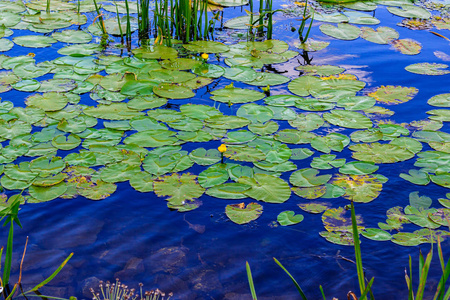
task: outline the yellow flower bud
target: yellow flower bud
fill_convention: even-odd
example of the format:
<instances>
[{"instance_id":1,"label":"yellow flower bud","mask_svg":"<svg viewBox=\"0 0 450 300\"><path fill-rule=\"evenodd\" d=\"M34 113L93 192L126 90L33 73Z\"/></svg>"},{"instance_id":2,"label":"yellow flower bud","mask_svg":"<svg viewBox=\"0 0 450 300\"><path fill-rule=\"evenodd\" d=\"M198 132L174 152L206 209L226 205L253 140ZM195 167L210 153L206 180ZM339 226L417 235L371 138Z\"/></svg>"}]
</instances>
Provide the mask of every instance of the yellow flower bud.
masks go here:
<instances>
[{"instance_id":1,"label":"yellow flower bud","mask_svg":"<svg viewBox=\"0 0 450 300\"><path fill-rule=\"evenodd\" d=\"M209 56L207 53L203 53L202 55L201 53L201 57L206 60L207 58L208 60Z\"/></svg>"},{"instance_id":2,"label":"yellow flower bud","mask_svg":"<svg viewBox=\"0 0 450 300\"><path fill-rule=\"evenodd\" d=\"M27 56L34 58L35 56L35 54L33 53L28 53Z\"/></svg>"},{"instance_id":3,"label":"yellow flower bud","mask_svg":"<svg viewBox=\"0 0 450 300\"><path fill-rule=\"evenodd\" d=\"M224 153L227 149L226 145L225 144L221 144L218 148L219 152Z\"/></svg>"}]
</instances>

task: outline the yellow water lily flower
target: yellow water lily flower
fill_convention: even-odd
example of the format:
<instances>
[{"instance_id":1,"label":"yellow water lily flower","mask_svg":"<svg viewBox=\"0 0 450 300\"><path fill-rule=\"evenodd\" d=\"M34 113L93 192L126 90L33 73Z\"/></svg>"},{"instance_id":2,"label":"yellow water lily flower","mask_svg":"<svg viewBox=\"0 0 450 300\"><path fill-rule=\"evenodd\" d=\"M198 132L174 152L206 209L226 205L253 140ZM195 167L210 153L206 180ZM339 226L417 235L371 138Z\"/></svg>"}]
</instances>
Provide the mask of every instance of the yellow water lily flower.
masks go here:
<instances>
[{"instance_id":1,"label":"yellow water lily flower","mask_svg":"<svg viewBox=\"0 0 450 300\"><path fill-rule=\"evenodd\" d=\"M221 144L218 148L219 152L224 153L227 149L226 145L225 144Z\"/></svg>"},{"instance_id":2,"label":"yellow water lily flower","mask_svg":"<svg viewBox=\"0 0 450 300\"><path fill-rule=\"evenodd\" d=\"M209 56L207 53L203 53L202 55L201 53L201 57L206 60L207 58L208 60Z\"/></svg>"},{"instance_id":3,"label":"yellow water lily flower","mask_svg":"<svg viewBox=\"0 0 450 300\"><path fill-rule=\"evenodd\" d=\"M35 54L33 53L28 53L27 56L34 58L35 56Z\"/></svg>"}]
</instances>

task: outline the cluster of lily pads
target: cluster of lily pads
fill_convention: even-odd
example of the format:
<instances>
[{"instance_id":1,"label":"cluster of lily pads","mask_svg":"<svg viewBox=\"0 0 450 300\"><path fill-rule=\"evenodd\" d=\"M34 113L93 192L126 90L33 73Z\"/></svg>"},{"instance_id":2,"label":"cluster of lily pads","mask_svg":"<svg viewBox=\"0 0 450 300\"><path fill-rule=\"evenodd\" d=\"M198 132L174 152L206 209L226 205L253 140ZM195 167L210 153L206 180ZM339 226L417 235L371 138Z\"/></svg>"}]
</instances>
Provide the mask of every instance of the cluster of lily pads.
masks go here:
<instances>
[{"instance_id":1,"label":"cluster of lily pads","mask_svg":"<svg viewBox=\"0 0 450 300\"><path fill-rule=\"evenodd\" d=\"M283 41L243 42L228 45L212 41L198 41L185 44L175 40L173 48L146 42L125 57L106 52L102 45L92 42L92 36L102 36L97 20L85 29L59 29L84 24L95 7L91 1L51 1L51 12L45 12L47 1L34 0L27 3L0 1L0 51L14 50L14 45L35 48L65 43L58 51L60 57L37 64L33 54L17 56L0 55L0 91L4 93L13 90L30 93L23 103L0 102L0 136L3 146L0 150L1 186L7 190L23 190L24 201L31 203L49 201L57 198L70 199L79 195L92 200L102 200L114 193L119 182L127 182L136 190L143 193L152 192L166 200L169 208L183 212L199 208L203 194L222 199L237 200L250 198L259 202L229 204L225 209L226 215L236 224L245 224L258 218L264 212L261 202L278 203L295 200L302 211L321 215L326 231L319 233L332 243L352 245L351 223L343 208L333 208L327 199L342 198L366 204L377 198L388 179L377 172L380 164L401 162L417 157L414 169L400 177L419 186L432 183L449 188L450 134L438 130L449 120L450 94L435 95L427 103L438 108L428 111L429 119L400 125L378 119L391 116L394 112L380 105L402 104L412 99L418 91L415 87L383 86L368 90L358 78L336 65L301 65L296 68L302 75L294 79L278 74L260 71L265 66L286 62L300 54ZM386 223L380 223L379 228L359 228L365 237L377 240L390 240L403 246L433 241L436 235L447 235L438 229L449 214L450 199L440 199L445 208L433 209L424 197L411 194L411 205L403 209L396 207L388 211ZM327 24L320 25L321 32L336 38L348 39L360 37L378 43L390 43L410 55L416 43L399 39L395 29L379 27L376 31L369 27L359 28L348 23L373 25L380 21L354 11L342 13L315 13L315 21L341 22L337 27ZM378 1L379 4L399 6L403 8L388 7L392 13L406 17L430 18L426 9L398 1ZM291 225L300 222L304 216L287 210L278 216L279 225ZM310 51L323 49L328 43L308 38L307 43L297 45L300 49ZM402 232L392 235L385 230L400 230L407 221L427 229L412 233ZM205 87L210 94L209 105L196 103L196 90ZM107 33L119 35L117 16L105 20ZM377 5L366 2L345 5L349 10L368 10ZM105 11L124 13L124 2L103 5ZM287 85L283 94L270 95L270 86ZM230 80L231 84L217 89L212 83L221 77ZM23 29L46 34L14 36L15 32ZM337 156L345 149L351 150L353 161ZM235 108L235 115L225 115L219 105ZM226 145L225 163L216 147L222 143ZM409 66L411 71L430 70L424 65ZM203 170L197 175L187 172L195 165ZM422 143L426 143L435 151L422 151ZM211 146L195 147L196 143L206 143ZM190 152L183 149L183 144L189 144ZM40 81L43 75L54 77Z\"/></svg>"}]
</instances>

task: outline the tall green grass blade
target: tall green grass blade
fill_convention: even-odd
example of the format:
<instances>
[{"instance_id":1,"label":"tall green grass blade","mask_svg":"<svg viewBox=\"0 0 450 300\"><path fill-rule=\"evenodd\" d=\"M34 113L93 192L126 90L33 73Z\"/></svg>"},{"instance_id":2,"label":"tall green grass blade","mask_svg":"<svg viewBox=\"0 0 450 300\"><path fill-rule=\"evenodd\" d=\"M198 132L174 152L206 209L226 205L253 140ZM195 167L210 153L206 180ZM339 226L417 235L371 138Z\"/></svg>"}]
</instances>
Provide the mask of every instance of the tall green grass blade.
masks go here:
<instances>
[{"instance_id":1,"label":"tall green grass blade","mask_svg":"<svg viewBox=\"0 0 450 300\"><path fill-rule=\"evenodd\" d=\"M362 262L362 258L359 239L359 233L357 227L354 204L352 200L351 205L351 215L352 225L353 237L355 253L355 257L357 269L357 272L359 284L361 294L363 294L365 290L364 272ZM363 296L362 300L366 300L368 298L364 297Z\"/></svg>"},{"instance_id":2,"label":"tall green grass blade","mask_svg":"<svg viewBox=\"0 0 450 300\"><path fill-rule=\"evenodd\" d=\"M307 300L306 296L300 286L294 278L280 262L275 258L273 258L276 263L280 266L291 279L299 292L303 300Z\"/></svg>"},{"instance_id":3,"label":"tall green grass blade","mask_svg":"<svg viewBox=\"0 0 450 300\"><path fill-rule=\"evenodd\" d=\"M114 3L116 7L117 20L120 34L122 42L123 44L123 33L120 20L120 17L117 4L115 0Z\"/></svg>"},{"instance_id":4,"label":"tall green grass blade","mask_svg":"<svg viewBox=\"0 0 450 300\"><path fill-rule=\"evenodd\" d=\"M323 300L327 300L326 299L322 286L320 284L319 289L320 289Z\"/></svg>"},{"instance_id":5,"label":"tall green grass blade","mask_svg":"<svg viewBox=\"0 0 450 300\"><path fill-rule=\"evenodd\" d=\"M365 299L368 292L371 291L371 287L373 283L374 279L374 277L372 277L372 278L367 285L364 291L361 295L359 299L362 300L360 299Z\"/></svg>"},{"instance_id":6,"label":"tall green grass blade","mask_svg":"<svg viewBox=\"0 0 450 300\"><path fill-rule=\"evenodd\" d=\"M257 300L256 292L255 289L252 276L250 267L247 261L246 263L246 268L248 280L252 297L253 300Z\"/></svg>"},{"instance_id":7,"label":"tall green grass blade","mask_svg":"<svg viewBox=\"0 0 450 300\"><path fill-rule=\"evenodd\" d=\"M414 300L414 294L412 282L412 260L410 255L409 257L409 270L410 276L408 276L406 270L405 271L405 277L407 284L409 293L408 294L408 300Z\"/></svg>"},{"instance_id":8,"label":"tall green grass blade","mask_svg":"<svg viewBox=\"0 0 450 300\"><path fill-rule=\"evenodd\" d=\"M433 254L433 246L427 256L420 273L419 287L418 288L416 296L416 300L421 300L423 299L423 295L426 283L430 265Z\"/></svg>"},{"instance_id":9,"label":"tall green grass blade","mask_svg":"<svg viewBox=\"0 0 450 300\"><path fill-rule=\"evenodd\" d=\"M27 293L36 291L43 286L52 280L62 269L67 263L73 255L73 253L71 253L52 274L46 279L40 283L30 290L26 292L25 291L25 295Z\"/></svg>"},{"instance_id":10,"label":"tall green grass blade","mask_svg":"<svg viewBox=\"0 0 450 300\"><path fill-rule=\"evenodd\" d=\"M3 273L3 283L5 286L10 283L9 282L12 261L13 241L13 237L14 231L13 226L13 221L11 218L10 223L10 227L8 237L6 250L5 257L5 261L4 265L5 265Z\"/></svg>"}]
</instances>

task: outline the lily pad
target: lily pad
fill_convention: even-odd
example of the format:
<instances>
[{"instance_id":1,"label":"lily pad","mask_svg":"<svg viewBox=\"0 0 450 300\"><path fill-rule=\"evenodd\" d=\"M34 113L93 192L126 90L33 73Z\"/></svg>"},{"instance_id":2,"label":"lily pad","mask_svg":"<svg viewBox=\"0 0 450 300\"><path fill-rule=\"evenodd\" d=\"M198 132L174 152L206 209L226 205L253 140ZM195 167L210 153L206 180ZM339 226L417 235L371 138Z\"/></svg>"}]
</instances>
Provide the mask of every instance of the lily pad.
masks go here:
<instances>
[{"instance_id":1,"label":"lily pad","mask_svg":"<svg viewBox=\"0 0 450 300\"><path fill-rule=\"evenodd\" d=\"M319 175L319 170L308 168L304 168L306 169L302 169L298 170L291 174L290 179L290 183L295 186L300 187L311 187L323 185L329 181L331 177L331 175L323 175L317 176L318 173Z\"/></svg>"},{"instance_id":2,"label":"lily pad","mask_svg":"<svg viewBox=\"0 0 450 300\"><path fill-rule=\"evenodd\" d=\"M371 42L379 44L388 44L391 40L395 40L399 38L399 33L394 29L389 27L381 26L374 30L373 28L367 27L362 27L361 30L361 38L362 38Z\"/></svg>"},{"instance_id":3,"label":"lily pad","mask_svg":"<svg viewBox=\"0 0 450 300\"><path fill-rule=\"evenodd\" d=\"M225 183L223 184L217 185L208 189L206 192L207 195L218 198L227 199L241 199L248 198L246 197L248 196L243 193L251 188L251 186L249 185L238 183Z\"/></svg>"},{"instance_id":4,"label":"lily pad","mask_svg":"<svg viewBox=\"0 0 450 300\"><path fill-rule=\"evenodd\" d=\"M285 212L281 212L277 217L277 219L278 223L282 226L285 226L297 224L304 220L304 216L300 214L295 214L295 212L293 211L283 211Z\"/></svg>"},{"instance_id":5,"label":"lily pad","mask_svg":"<svg viewBox=\"0 0 450 300\"><path fill-rule=\"evenodd\" d=\"M442 70L448 68L448 65L444 64L430 63L417 63L415 64L409 65L405 67L405 70L412 73L426 75L443 75L450 74L450 70Z\"/></svg>"},{"instance_id":6,"label":"lily pad","mask_svg":"<svg viewBox=\"0 0 450 300\"><path fill-rule=\"evenodd\" d=\"M395 49L399 51L403 54L410 55L416 55L420 53L422 48L421 44L418 42L414 40L410 39L395 39L397 40L392 40L389 42Z\"/></svg>"},{"instance_id":7,"label":"lily pad","mask_svg":"<svg viewBox=\"0 0 450 300\"><path fill-rule=\"evenodd\" d=\"M370 144L359 144L348 147L353 151L352 156L354 158L361 161L366 161L376 163L393 163L410 159L410 158L414 157L415 154L407 150L395 145L387 144L374 143Z\"/></svg>"},{"instance_id":8,"label":"lily pad","mask_svg":"<svg viewBox=\"0 0 450 300\"><path fill-rule=\"evenodd\" d=\"M323 118L328 122L334 125L347 128L362 129L366 129L372 127L373 125L371 120L363 115L357 112L342 110L334 110L330 113L324 113Z\"/></svg>"},{"instance_id":9,"label":"lily pad","mask_svg":"<svg viewBox=\"0 0 450 300\"><path fill-rule=\"evenodd\" d=\"M360 34L360 30L358 27L345 23L338 23L337 27L330 24L323 24L320 26L320 30L325 34L334 38L342 40L354 40L358 38Z\"/></svg>"},{"instance_id":10,"label":"lily pad","mask_svg":"<svg viewBox=\"0 0 450 300\"><path fill-rule=\"evenodd\" d=\"M418 89L414 87L391 86L390 85L386 86L381 86L377 88L374 92L367 94L374 98L379 102L387 104L397 104L404 103L410 100L418 93Z\"/></svg>"},{"instance_id":11,"label":"lily pad","mask_svg":"<svg viewBox=\"0 0 450 300\"><path fill-rule=\"evenodd\" d=\"M233 222L240 225L245 224L257 219L261 215L263 211L263 207L257 203L253 202L246 205L245 207L245 203L227 205L225 211L228 218Z\"/></svg>"},{"instance_id":12,"label":"lily pad","mask_svg":"<svg viewBox=\"0 0 450 300\"><path fill-rule=\"evenodd\" d=\"M233 104L240 103L246 103L256 101L261 99L265 97L263 93L254 90L237 88L231 87L227 87L223 89L218 89L211 92L212 96L211 99L220 102Z\"/></svg>"},{"instance_id":13,"label":"lily pad","mask_svg":"<svg viewBox=\"0 0 450 300\"><path fill-rule=\"evenodd\" d=\"M371 175L338 175L333 179L332 184L340 187L344 189L346 193L342 196L345 198L355 202L367 203L372 201L379 196L382 189L382 185L380 181L375 177Z\"/></svg>"},{"instance_id":14,"label":"lily pad","mask_svg":"<svg viewBox=\"0 0 450 300\"><path fill-rule=\"evenodd\" d=\"M286 201L290 198L291 192L288 184L282 179L270 175L259 173L261 174L254 174L253 178L243 176L238 179L238 183L249 185L252 187L250 189L245 191L244 194L256 200L272 203L282 203Z\"/></svg>"},{"instance_id":15,"label":"lily pad","mask_svg":"<svg viewBox=\"0 0 450 300\"><path fill-rule=\"evenodd\" d=\"M195 180L197 176L189 174L182 174L174 173L174 174L161 177L154 180L154 191L158 197L168 196L167 200L170 204L175 205L182 205L189 201L193 201L199 197L204 193L204 190Z\"/></svg>"}]
</instances>

